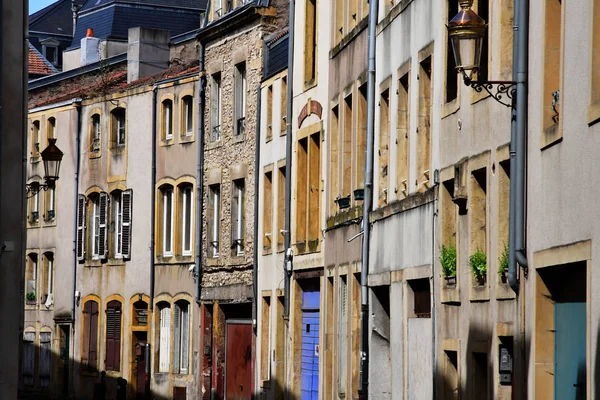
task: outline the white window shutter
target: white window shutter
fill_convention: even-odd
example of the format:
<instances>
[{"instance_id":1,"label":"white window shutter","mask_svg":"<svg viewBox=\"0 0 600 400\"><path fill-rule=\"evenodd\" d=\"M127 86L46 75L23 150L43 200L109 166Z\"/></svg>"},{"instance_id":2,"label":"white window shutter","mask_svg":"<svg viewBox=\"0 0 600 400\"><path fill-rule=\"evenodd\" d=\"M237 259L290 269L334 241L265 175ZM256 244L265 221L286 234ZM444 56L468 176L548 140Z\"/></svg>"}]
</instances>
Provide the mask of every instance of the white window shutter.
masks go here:
<instances>
[{"instance_id":1,"label":"white window shutter","mask_svg":"<svg viewBox=\"0 0 600 400\"><path fill-rule=\"evenodd\" d=\"M127 259L131 258L131 249L132 215L132 200L133 194L131 188L122 192L122 199L121 203L122 211L122 233L121 237L122 245L121 247L122 251L122 256Z\"/></svg>"},{"instance_id":2,"label":"white window shutter","mask_svg":"<svg viewBox=\"0 0 600 400\"><path fill-rule=\"evenodd\" d=\"M108 233L107 228L108 201L108 194L105 192L101 192L99 196L99 237L98 254L101 259L106 259L108 251L107 240Z\"/></svg>"},{"instance_id":3,"label":"white window shutter","mask_svg":"<svg viewBox=\"0 0 600 400\"><path fill-rule=\"evenodd\" d=\"M189 354L189 305L185 303L185 306L181 307L181 341L180 372L182 374L188 374Z\"/></svg>"},{"instance_id":4,"label":"white window shutter","mask_svg":"<svg viewBox=\"0 0 600 400\"><path fill-rule=\"evenodd\" d=\"M85 242L86 208L86 198L83 194L78 196L77 215L77 230L76 247L77 259L80 261L84 260L85 256Z\"/></svg>"},{"instance_id":5,"label":"white window shutter","mask_svg":"<svg viewBox=\"0 0 600 400\"><path fill-rule=\"evenodd\" d=\"M169 372L170 356L169 352L170 344L170 311L171 311L169 307L165 307L161 309L160 318L160 337L159 360L159 372Z\"/></svg>"},{"instance_id":6,"label":"white window shutter","mask_svg":"<svg viewBox=\"0 0 600 400\"><path fill-rule=\"evenodd\" d=\"M181 339L181 309L179 305L175 303L174 308L174 336L173 357L174 373L180 373Z\"/></svg>"}]
</instances>

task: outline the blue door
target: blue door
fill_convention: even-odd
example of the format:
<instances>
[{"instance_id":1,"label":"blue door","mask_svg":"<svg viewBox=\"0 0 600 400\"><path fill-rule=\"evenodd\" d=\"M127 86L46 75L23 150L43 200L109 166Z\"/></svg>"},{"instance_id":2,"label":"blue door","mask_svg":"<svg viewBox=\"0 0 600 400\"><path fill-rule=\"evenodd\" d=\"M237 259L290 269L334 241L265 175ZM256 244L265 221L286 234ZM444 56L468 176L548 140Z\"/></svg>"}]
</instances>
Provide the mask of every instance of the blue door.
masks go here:
<instances>
[{"instance_id":1,"label":"blue door","mask_svg":"<svg viewBox=\"0 0 600 400\"><path fill-rule=\"evenodd\" d=\"M566 400L577 400L586 398L586 302L568 302L566 303L555 303L555 399Z\"/></svg>"},{"instance_id":2,"label":"blue door","mask_svg":"<svg viewBox=\"0 0 600 400\"><path fill-rule=\"evenodd\" d=\"M303 291L302 312L302 355L301 378L301 400L318 400L319 362L319 338L320 316L319 310L320 300L320 291Z\"/></svg>"}]
</instances>

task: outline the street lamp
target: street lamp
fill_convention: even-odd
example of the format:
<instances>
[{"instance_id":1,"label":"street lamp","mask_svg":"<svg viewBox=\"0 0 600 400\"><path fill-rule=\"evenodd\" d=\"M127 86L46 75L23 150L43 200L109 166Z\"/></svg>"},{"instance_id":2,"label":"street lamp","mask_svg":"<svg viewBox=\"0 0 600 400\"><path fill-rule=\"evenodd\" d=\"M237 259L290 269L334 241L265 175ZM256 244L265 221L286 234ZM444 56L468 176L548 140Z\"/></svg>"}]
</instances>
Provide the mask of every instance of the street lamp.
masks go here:
<instances>
[{"instance_id":1,"label":"street lamp","mask_svg":"<svg viewBox=\"0 0 600 400\"><path fill-rule=\"evenodd\" d=\"M447 24L448 34L451 42L456 64L457 71L462 74L465 85L472 87L475 91L480 92L485 89L496 101L508 107L514 107L513 95L515 94L515 88L516 82L512 81L472 81L472 73L479 71L483 42L487 28L486 22L475 12L471 9L473 0L458 0L462 10ZM513 101L507 103L502 100L504 95Z\"/></svg>"},{"instance_id":2,"label":"street lamp","mask_svg":"<svg viewBox=\"0 0 600 400\"><path fill-rule=\"evenodd\" d=\"M33 183L26 185L26 189L27 197L33 197L42 190L53 189L57 180L59 179L59 175L60 165L63 157L63 153L56 145L56 138L48 138L49 144L41 153L41 157L43 162L45 175L44 176L45 184Z\"/></svg>"}]
</instances>

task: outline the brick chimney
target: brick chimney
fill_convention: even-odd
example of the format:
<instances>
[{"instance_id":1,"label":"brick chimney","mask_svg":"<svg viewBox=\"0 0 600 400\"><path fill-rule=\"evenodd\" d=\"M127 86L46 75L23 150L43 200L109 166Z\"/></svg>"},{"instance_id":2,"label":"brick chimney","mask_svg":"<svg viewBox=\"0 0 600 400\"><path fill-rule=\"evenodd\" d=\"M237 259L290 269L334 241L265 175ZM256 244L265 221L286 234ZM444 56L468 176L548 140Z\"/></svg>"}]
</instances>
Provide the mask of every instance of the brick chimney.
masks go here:
<instances>
[{"instance_id":1,"label":"brick chimney","mask_svg":"<svg viewBox=\"0 0 600 400\"><path fill-rule=\"evenodd\" d=\"M128 30L128 83L152 75L168 68L170 59L170 52L169 47L170 39L170 35L169 31L136 27Z\"/></svg>"},{"instance_id":2,"label":"brick chimney","mask_svg":"<svg viewBox=\"0 0 600 400\"><path fill-rule=\"evenodd\" d=\"M81 44L80 55L80 62L81 66L82 66L97 62L100 60L100 39L93 37L93 29L89 28L88 27L86 37L82 38L80 44Z\"/></svg>"}]
</instances>

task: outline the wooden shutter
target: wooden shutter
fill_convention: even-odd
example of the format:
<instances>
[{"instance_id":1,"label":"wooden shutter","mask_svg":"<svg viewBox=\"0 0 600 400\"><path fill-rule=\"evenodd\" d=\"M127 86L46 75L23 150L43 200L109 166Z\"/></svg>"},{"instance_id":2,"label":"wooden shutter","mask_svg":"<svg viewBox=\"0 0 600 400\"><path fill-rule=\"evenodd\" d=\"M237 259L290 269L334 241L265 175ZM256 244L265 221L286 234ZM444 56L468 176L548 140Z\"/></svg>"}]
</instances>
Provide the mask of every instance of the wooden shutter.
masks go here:
<instances>
[{"instance_id":1,"label":"wooden shutter","mask_svg":"<svg viewBox=\"0 0 600 400\"><path fill-rule=\"evenodd\" d=\"M133 190L129 189L122 192L122 199L121 203L122 211L122 234L121 238L122 244L121 248L122 250L122 256L127 259L131 258L131 249L132 215L132 191Z\"/></svg>"},{"instance_id":2,"label":"wooden shutter","mask_svg":"<svg viewBox=\"0 0 600 400\"><path fill-rule=\"evenodd\" d=\"M107 240L108 233L107 228L108 202L108 193L102 192L99 196L99 237L98 254L101 259L106 259L108 251Z\"/></svg>"},{"instance_id":3,"label":"wooden shutter","mask_svg":"<svg viewBox=\"0 0 600 400\"><path fill-rule=\"evenodd\" d=\"M160 337L159 360L159 372L169 372L169 365L170 359L169 355L170 337L170 307L165 307L161 309L160 316Z\"/></svg>"},{"instance_id":4,"label":"wooden shutter","mask_svg":"<svg viewBox=\"0 0 600 400\"><path fill-rule=\"evenodd\" d=\"M174 304L174 334L173 357L174 373L180 373L181 341L181 309L179 304Z\"/></svg>"},{"instance_id":5,"label":"wooden shutter","mask_svg":"<svg viewBox=\"0 0 600 400\"><path fill-rule=\"evenodd\" d=\"M108 303L106 313L106 352L105 365L107 370L116 371L120 371L120 347L121 325L121 303L115 300Z\"/></svg>"},{"instance_id":6,"label":"wooden shutter","mask_svg":"<svg viewBox=\"0 0 600 400\"><path fill-rule=\"evenodd\" d=\"M89 370L95 370L97 367L98 341L99 308L98 303L94 301L90 301L89 332L89 341L88 362Z\"/></svg>"},{"instance_id":7,"label":"wooden shutter","mask_svg":"<svg viewBox=\"0 0 600 400\"><path fill-rule=\"evenodd\" d=\"M34 345L35 337L35 332L27 332L23 334L23 362L22 371L23 383L26 385L34 385L34 369L35 343Z\"/></svg>"},{"instance_id":8,"label":"wooden shutter","mask_svg":"<svg viewBox=\"0 0 600 400\"><path fill-rule=\"evenodd\" d=\"M40 386L44 387L48 387L50 384L50 367L51 345L51 332L40 332L40 355L39 376Z\"/></svg>"},{"instance_id":9,"label":"wooden shutter","mask_svg":"<svg viewBox=\"0 0 600 400\"><path fill-rule=\"evenodd\" d=\"M77 213L77 230L76 247L77 259L80 261L84 260L85 256L85 242L86 208L86 198L83 194L78 196Z\"/></svg>"}]
</instances>

